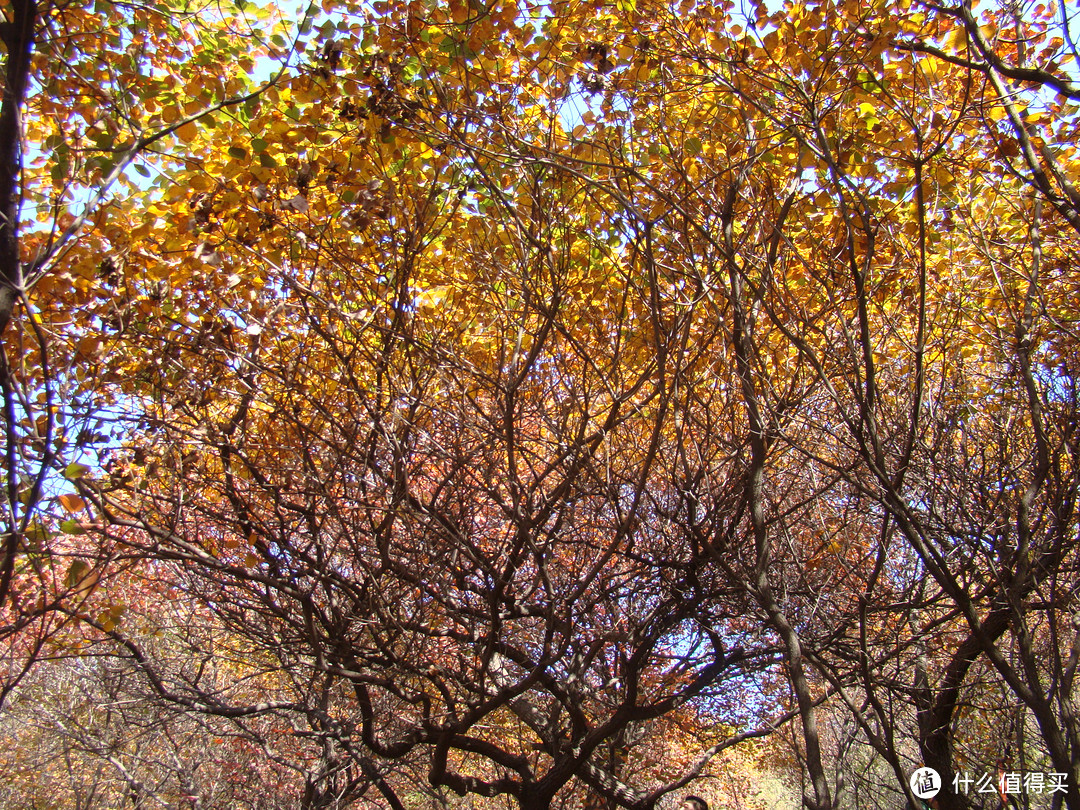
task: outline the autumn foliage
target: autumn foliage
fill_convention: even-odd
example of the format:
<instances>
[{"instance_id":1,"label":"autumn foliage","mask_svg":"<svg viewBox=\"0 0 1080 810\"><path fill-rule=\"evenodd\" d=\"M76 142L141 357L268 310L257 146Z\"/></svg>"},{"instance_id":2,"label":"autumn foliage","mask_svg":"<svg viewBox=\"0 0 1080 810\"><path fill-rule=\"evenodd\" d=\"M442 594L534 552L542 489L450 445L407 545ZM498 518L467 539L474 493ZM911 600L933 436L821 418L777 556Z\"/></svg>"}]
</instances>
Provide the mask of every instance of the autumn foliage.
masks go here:
<instances>
[{"instance_id":1,"label":"autumn foliage","mask_svg":"<svg viewBox=\"0 0 1080 810\"><path fill-rule=\"evenodd\" d=\"M3 806L39 806L30 770L52 773L63 806L325 807L667 808L692 791L725 808L800 802L809 809L918 806L907 776L922 763L942 774L941 809L981 807L984 797L953 789L953 775L978 771L1067 774L1064 792L1027 797L1028 806L1080 807L1080 717L1077 713L1077 381L1080 222L1077 11L1061 3L790 2L336 2L293 9L257 4L10 2L3 27L6 74L0 124L0 314L6 486L0 580L0 724L19 730L1 750Z\"/></svg>"}]
</instances>

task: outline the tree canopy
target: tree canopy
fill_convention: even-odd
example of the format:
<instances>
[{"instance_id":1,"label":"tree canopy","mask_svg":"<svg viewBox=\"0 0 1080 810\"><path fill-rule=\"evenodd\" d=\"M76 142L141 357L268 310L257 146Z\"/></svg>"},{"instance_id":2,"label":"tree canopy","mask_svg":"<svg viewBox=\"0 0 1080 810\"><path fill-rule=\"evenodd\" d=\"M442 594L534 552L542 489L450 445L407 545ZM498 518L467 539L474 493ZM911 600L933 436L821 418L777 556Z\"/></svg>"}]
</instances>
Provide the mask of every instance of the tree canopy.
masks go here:
<instances>
[{"instance_id":1,"label":"tree canopy","mask_svg":"<svg viewBox=\"0 0 1080 810\"><path fill-rule=\"evenodd\" d=\"M1057 775L1062 789L1018 794L1019 806L1080 808L1077 383L1080 305L1080 59L1077 9L1060 2L761 2L329 0L316 4L8 0L2 29L5 74L0 126L0 320L5 488L0 575L0 723L10 728L3 806L42 806L29 771L53 775L53 806L334 807L662 808L691 790L721 807L767 807L766 789L789 791L808 809L921 806L908 777L921 764L939 771L944 810L998 806L1010 775ZM991 773L993 793L962 789L963 777Z\"/></svg>"}]
</instances>

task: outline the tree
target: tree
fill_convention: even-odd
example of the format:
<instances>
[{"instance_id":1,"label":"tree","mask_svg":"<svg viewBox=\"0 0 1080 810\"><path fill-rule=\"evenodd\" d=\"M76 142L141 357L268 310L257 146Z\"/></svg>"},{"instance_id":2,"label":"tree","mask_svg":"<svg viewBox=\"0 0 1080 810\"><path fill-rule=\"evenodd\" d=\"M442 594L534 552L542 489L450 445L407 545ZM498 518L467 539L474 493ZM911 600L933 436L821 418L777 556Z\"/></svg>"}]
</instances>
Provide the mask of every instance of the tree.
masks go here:
<instances>
[{"instance_id":1,"label":"tree","mask_svg":"<svg viewBox=\"0 0 1080 810\"><path fill-rule=\"evenodd\" d=\"M726 599L698 544L685 544L685 505L666 483L680 469L671 414L684 397L713 396L688 370L696 357L688 339L692 310L675 329L648 322L649 247L629 268L610 267L639 290L599 289L613 317L584 341L574 333L584 305L562 291L581 284L574 263L597 244L569 207L579 190L568 180L564 190L549 181L508 209L450 232L446 217L461 197L429 187L414 199L384 199L387 239L379 245L378 277L359 271L361 260L313 278L288 277L289 291L270 312L243 328L204 323L179 333L173 363L151 361L161 402L184 402L184 412L154 419L163 454L155 474L133 469L115 480L116 494L100 501L110 524L147 530L148 551L180 564L185 590L217 614L226 627L282 659L283 676L305 684L285 706L335 742L346 759L365 750L389 762L425 749L431 783L481 795L511 794L524 806L547 806L575 775L591 789L625 806L651 806L661 793L623 784L610 760L638 729L696 700L724 698L724 682L771 664L769 646L731 643L741 635L737 603ZM471 241L475 275L451 286L458 268L429 265L451 238ZM221 401L239 361L244 395ZM707 460L721 452L703 432L697 452ZM379 192L391 178L359 178L361 188ZM190 699L207 705L208 691L189 682ZM529 211L564 210L551 225ZM151 525L145 511L150 503L163 522ZM718 613L726 605L733 625Z\"/></svg>"},{"instance_id":2,"label":"tree","mask_svg":"<svg viewBox=\"0 0 1080 810\"><path fill-rule=\"evenodd\" d=\"M189 640L195 661L227 638L273 698L265 701L149 646L121 624L78 613L170 703L249 727L286 717L288 734L318 740L319 777L309 783L304 806L334 806L373 790L397 808L419 772L432 789L546 807L591 795L619 807L650 809L688 785L722 749L781 730L789 737L809 810L844 806L845 786L830 779L830 734L884 767L897 801L916 806L906 777L922 761L946 777L941 807L970 807L951 777L982 757L1069 774L1065 805L1080 808L1073 658L1068 657L1076 559L1075 255L1074 108L1047 95L1075 101L1068 9L840 3L753 5L740 20L726 4L635 2L611 6L400 3L330 6L307 21L306 62L237 114L190 138L192 156L130 202L147 219L101 241L143 271L89 341L107 346L92 385L133 427L108 467L71 475L107 549L122 549L192 602L210 630ZM648 745L680 728L700 742L676 769L635 767ZM988 731L1007 717L1017 746L1000 746Z\"/></svg>"},{"instance_id":3,"label":"tree","mask_svg":"<svg viewBox=\"0 0 1080 810\"><path fill-rule=\"evenodd\" d=\"M4 526L0 548L0 633L8 670L0 682L0 704L42 652L49 638L69 623L62 608L75 604L83 566L99 565L109 553L99 549L73 560L74 544L57 537L61 530L77 534L78 498L54 500L62 478L75 479L103 460L114 437L98 413L104 382L96 374L107 345L101 326L131 318L130 308L144 306L162 279L147 280L127 239L137 235L145 212L124 199L132 191L156 193L169 169L190 159L192 140L212 117L253 102L267 86L252 79L256 56L287 63L292 53L269 10L241 5L231 11L197 7L187 3L59 3L16 0L5 8L1 39L5 48L3 98L0 110L0 331L4 348L0 377L3 399ZM280 53L268 54L274 41L280 42Z\"/></svg>"}]
</instances>

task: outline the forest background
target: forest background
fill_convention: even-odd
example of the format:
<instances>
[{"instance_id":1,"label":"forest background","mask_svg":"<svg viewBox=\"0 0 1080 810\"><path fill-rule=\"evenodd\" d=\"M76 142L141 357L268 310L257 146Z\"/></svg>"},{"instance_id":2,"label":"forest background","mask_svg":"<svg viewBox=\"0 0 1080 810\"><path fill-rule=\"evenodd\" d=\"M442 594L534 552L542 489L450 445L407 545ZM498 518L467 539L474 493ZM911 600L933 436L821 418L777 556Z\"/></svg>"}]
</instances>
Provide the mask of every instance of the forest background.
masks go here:
<instances>
[{"instance_id":1,"label":"forest background","mask_svg":"<svg viewBox=\"0 0 1080 810\"><path fill-rule=\"evenodd\" d=\"M1080 237L1077 8L1050 2L761 2L331 0L297 9L250 2L5 0L0 138L0 304L3 490L0 548L0 806L15 808L667 808L692 791L719 808L921 808L907 777L921 764L942 774L938 808L1080 807L1077 373Z\"/></svg>"}]
</instances>

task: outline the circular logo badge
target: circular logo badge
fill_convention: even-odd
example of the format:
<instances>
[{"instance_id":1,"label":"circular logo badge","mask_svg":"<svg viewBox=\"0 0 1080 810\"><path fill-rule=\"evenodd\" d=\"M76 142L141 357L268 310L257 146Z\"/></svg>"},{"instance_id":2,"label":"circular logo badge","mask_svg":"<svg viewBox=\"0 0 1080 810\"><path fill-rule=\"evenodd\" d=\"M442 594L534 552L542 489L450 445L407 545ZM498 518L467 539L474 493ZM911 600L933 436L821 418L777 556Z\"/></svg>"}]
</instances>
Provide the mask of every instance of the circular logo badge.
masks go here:
<instances>
[{"instance_id":1,"label":"circular logo badge","mask_svg":"<svg viewBox=\"0 0 1080 810\"><path fill-rule=\"evenodd\" d=\"M913 794L920 799L931 799L940 792L942 784L940 774L935 770L928 767L921 767L912 773L909 782Z\"/></svg>"}]
</instances>

